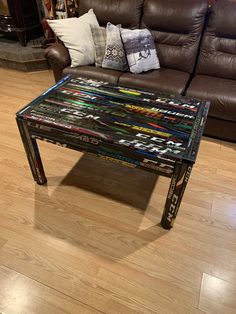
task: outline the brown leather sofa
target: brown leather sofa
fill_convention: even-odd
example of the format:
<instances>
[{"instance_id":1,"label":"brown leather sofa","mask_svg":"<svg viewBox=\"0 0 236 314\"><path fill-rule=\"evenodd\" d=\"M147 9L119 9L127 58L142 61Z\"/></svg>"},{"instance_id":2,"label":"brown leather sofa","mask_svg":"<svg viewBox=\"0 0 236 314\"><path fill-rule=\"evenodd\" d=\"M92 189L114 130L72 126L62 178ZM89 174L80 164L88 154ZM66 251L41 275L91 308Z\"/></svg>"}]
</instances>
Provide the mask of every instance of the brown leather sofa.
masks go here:
<instances>
[{"instance_id":1,"label":"brown leather sofa","mask_svg":"<svg viewBox=\"0 0 236 314\"><path fill-rule=\"evenodd\" d=\"M205 134L211 136L231 141L236 141L236 2L225 1L219 0L212 10L207 27L205 31L200 49L200 54L197 65L196 73L187 91L187 95L198 98L202 98L210 100L211 104L205 131Z\"/></svg>"},{"instance_id":2,"label":"brown leather sofa","mask_svg":"<svg viewBox=\"0 0 236 314\"><path fill-rule=\"evenodd\" d=\"M93 8L101 26L105 26L108 21L114 24L121 24L125 28L141 28L146 27L151 30L155 40L157 51L161 66L161 70L155 70L140 74L134 74L99 68L93 66L83 66L75 68L70 68L70 57L68 51L62 44L58 43L47 49L45 53L53 70L56 81L68 74L108 81L117 84L160 92L187 95L199 98L210 99L212 103L206 127L205 134L227 140L236 141L236 134L234 130L236 118L236 34L233 25L236 25L236 2L232 3L227 0L219 0L210 13L208 26L204 28L209 14L207 0L100 0L79 0L80 16ZM202 42L200 47L202 35L204 33Z\"/></svg>"}]
</instances>

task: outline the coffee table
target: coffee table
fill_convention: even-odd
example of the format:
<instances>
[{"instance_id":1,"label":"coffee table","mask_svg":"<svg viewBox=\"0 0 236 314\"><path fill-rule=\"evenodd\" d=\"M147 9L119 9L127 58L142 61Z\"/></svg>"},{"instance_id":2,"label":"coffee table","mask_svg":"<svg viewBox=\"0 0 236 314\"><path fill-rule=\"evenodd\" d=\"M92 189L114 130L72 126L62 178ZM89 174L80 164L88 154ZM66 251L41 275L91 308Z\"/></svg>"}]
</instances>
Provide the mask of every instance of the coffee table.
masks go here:
<instances>
[{"instance_id":1,"label":"coffee table","mask_svg":"<svg viewBox=\"0 0 236 314\"><path fill-rule=\"evenodd\" d=\"M194 162L195 162L209 107L209 102L177 96L166 95L131 89L94 80L67 76L17 113L16 119L34 180L39 184L43 184L47 182L36 140L43 140L57 145L92 154L100 158L115 162L133 168L138 168L171 178L170 185L161 222L162 227L169 229L173 226Z\"/></svg>"}]
</instances>

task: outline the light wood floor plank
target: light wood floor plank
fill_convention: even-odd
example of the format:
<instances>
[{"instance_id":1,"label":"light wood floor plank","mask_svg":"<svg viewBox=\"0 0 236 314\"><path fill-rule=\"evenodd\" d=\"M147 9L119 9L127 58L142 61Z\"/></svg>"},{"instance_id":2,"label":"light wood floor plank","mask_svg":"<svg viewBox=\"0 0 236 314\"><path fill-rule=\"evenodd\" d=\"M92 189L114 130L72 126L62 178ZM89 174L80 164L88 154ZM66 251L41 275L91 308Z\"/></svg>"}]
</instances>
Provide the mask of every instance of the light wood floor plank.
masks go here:
<instances>
[{"instance_id":1,"label":"light wood floor plank","mask_svg":"<svg viewBox=\"0 0 236 314\"><path fill-rule=\"evenodd\" d=\"M198 308L205 311L209 313L214 313L219 314L223 313L232 314L236 313L236 306L235 302L236 296L236 284L231 284L225 281L211 275L204 273L202 278L201 287L201 291Z\"/></svg>"},{"instance_id":2,"label":"light wood floor plank","mask_svg":"<svg viewBox=\"0 0 236 314\"><path fill-rule=\"evenodd\" d=\"M68 313L79 314L77 313L90 314L103 313L84 304L61 293L27 277L9 268L0 265L0 311L7 314L9 313L13 314L26 313L63 314Z\"/></svg>"}]
</instances>

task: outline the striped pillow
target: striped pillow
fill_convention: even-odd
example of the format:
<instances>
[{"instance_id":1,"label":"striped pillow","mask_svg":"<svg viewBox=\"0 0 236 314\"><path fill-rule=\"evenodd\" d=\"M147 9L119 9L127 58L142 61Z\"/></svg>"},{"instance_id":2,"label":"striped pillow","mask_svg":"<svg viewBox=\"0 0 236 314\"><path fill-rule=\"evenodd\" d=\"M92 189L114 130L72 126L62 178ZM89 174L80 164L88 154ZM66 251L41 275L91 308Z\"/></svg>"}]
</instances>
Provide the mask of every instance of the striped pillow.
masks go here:
<instances>
[{"instance_id":1,"label":"striped pillow","mask_svg":"<svg viewBox=\"0 0 236 314\"><path fill-rule=\"evenodd\" d=\"M95 53L95 63L96 67L102 67L102 63L104 58L106 47L106 31L105 27L99 27L94 25L90 25L93 39L94 43Z\"/></svg>"}]
</instances>

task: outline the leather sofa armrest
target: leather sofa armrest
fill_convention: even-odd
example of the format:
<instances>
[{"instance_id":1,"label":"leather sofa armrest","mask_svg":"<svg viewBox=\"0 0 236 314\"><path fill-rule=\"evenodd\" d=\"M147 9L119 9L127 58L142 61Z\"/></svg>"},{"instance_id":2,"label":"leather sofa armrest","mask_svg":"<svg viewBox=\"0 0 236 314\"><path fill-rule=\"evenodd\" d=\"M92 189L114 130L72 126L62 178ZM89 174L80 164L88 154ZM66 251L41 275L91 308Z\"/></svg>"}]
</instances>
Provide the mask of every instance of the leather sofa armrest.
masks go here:
<instances>
[{"instance_id":1,"label":"leather sofa armrest","mask_svg":"<svg viewBox=\"0 0 236 314\"><path fill-rule=\"evenodd\" d=\"M56 82L60 80L62 77L62 73L63 69L71 64L71 61L70 56L68 50L65 46L60 43L55 43L55 44L45 49L45 53L44 54L48 61L53 71L55 80Z\"/></svg>"}]
</instances>

